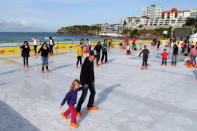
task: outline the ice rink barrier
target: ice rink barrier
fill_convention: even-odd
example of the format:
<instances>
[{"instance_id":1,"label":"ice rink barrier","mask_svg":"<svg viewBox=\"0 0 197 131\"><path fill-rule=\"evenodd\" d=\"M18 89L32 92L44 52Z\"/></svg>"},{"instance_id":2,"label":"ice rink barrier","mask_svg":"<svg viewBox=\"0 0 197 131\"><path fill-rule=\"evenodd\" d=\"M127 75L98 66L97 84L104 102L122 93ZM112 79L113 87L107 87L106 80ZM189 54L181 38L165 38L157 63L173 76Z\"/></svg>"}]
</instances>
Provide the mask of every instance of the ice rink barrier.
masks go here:
<instances>
[{"instance_id":1,"label":"ice rink barrier","mask_svg":"<svg viewBox=\"0 0 197 131\"><path fill-rule=\"evenodd\" d=\"M20 46L0 46L0 55L6 55L19 54L21 53ZM54 51L72 50L77 48L79 45L79 43L74 43L70 44L58 43L60 44L55 44L54 49ZM118 45L122 42L112 42L112 47L120 46ZM150 44L153 42L150 40L146 40L148 41L142 41L144 45L146 44ZM34 48L33 45L30 45L31 52L34 52ZM161 40L161 43L167 43L167 41L165 40ZM38 45L37 48L38 51L39 49L41 46L42 45ZM139 41L136 41L137 46L139 43ZM93 45L94 47L96 44L96 42L94 42ZM131 45L131 42L130 43Z\"/></svg>"}]
</instances>

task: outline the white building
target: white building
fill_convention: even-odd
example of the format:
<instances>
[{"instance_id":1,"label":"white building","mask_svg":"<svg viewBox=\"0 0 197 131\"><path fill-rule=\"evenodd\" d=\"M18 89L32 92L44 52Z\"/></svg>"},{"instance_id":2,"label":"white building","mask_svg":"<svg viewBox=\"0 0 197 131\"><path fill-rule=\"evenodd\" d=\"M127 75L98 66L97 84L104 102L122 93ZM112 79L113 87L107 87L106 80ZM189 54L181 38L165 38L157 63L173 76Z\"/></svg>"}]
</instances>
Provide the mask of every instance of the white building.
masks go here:
<instances>
[{"instance_id":1,"label":"white building","mask_svg":"<svg viewBox=\"0 0 197 131\"><path fill-rule=\"evenodd\" d=\"M172 8L171 11L163 11L162 14L162 18L165 19L169 19L182 18L186 18L190 17L190 13L191 11L190 10L186 10L182 11L177 10L177 8Z\"/></svg>"},{"instance_id":2,"label":"white building","mask_svg":"<svg viewBox=\"0 0 197 131\"><path fill-rule=\"evenodd\" d=\"M123 25L119 24L103 24L101 27L101 33L122 33L123 31Z\"/></svg>"},{"instance_id":3,"label":"white building","mask_svg":"<svg viewBox=\"0 0 197 131\"><path fill-rule=\"evenodd\" d=\"M182 27L185 23L186 25L187 18L190 17L190 12L191 12L190 10L186 10L182 11L177 10L177 8L172 8L171 11L163 11L162 13L162 17L160 18L155 18L149 19L147 26L167 26L178 27Z\"/></svg>"},{"instance_id":4,"label":"white building","mask_svg":"<svg viewBox=\"0 0 197 131\"><path fill-rule=\"evenodd\" d=\"M191 12L190 17L193 18L197 18L197 9L192 9Z\"/></svg>"},{"instance_id":5,"label":"white building","mask_svg":"<svg viewBox=\"0 0 197 131\"><path fill-rule=\"evenodd\" d=\"M142 25L147 25L148 21L149 18L145 16L141 16L143 17L130 17L122 18L121 20L121 24L125 27L123 28L130 29L137 28L141 25L144 26Z\"/></svg>"},{"instance_id":6,"label":"white building","mask_svg":"<svg viewBox=\"0 0 197 131\"><path fill-rule=\"evenodd\" d=\"M148 24L146 25L151 26L169 26L178 27L182 27L185 23L186 25L186 22L187 18L175 18L167 19L159 18L155 18L153 19L149 19Z\"/></svg>"},{"instance_id":7,"label":"white building","mask_svg":"<svg viewBox=\"0 0 197 131\"><path fill-rule=\"evenodd\" d=\"M162 14L163 8L155 5L152 5L143 9L143 16L146 16L150 18L161 18L162 16Z\"/></svg>"}]
</instances>

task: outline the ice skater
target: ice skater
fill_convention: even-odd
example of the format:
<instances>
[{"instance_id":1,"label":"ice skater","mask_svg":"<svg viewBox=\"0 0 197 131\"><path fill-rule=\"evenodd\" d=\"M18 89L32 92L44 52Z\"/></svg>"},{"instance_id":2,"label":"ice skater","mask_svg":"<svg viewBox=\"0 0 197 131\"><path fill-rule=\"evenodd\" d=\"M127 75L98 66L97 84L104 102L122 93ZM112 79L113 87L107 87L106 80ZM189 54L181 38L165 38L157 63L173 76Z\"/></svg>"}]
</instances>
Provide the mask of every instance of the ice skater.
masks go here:
<instances>
[{"instance_id":1,"label":"ice skater","mask_svg":"<svg viewBox=\"0 0 197 131\"><path fill-rule=\"evenodd\" d=\"M175 43L173 47L172 59L171 66L176 66L177 63L178 51L179 50L177 45Z\"/></svg>"},{"instance_id":2,"label":"ice skater","mask_svg":"<svg viewBox=\"0 0 197 131\"><path fill-rule=\"evenodd\" d=\"M76 52L77 58L76 68L83 66L82 65L83 49L83 45L81 43L79 47L78 47ZM80 63L80 66L77 65Z\"/></svg>"},{"instance_id":3,"label":"ice skater","mask_svg":"<svg viewBox=\"0 0 197 131\"><path fill-rule=\"evenodd\" d=\"M128 56L131 55L131 48L129 44L127 47L126 55Z\"/></svg>"},{"instance_id":4,"label":"ice skater","mask_svg":"<svg viewBox=\"0 0 197 131\"><path fill-rule=\"evenodd\" d=\"M44 72L44 67L46 67L46 69L49 73L50 70L48 68L48 55L50 51L50 50L47 43L45 41L39 50L38 52L38 56L41 52L42 66L42 67L41 71Z\"/></svg>"},{"instance_id":5,"label":"ice skater","mask_svg":"<svg viewBox=\"0 0 197 131\"><path fill-rule=\"evenodd\" d=\"M75 105L77 101L77 94L79 90L80 92L83 88L84 87L80 87L80 81L76 79L72 82L71 88L70 86L70 90L65 96L65 97L62 102L60 108L67 102L67 103L69 107L66 111L61 113L60 115L66 119L68 119L68 115L71 114L71 119L70 126L72 126L76 128L78 127L78 123L77 125L76 120L77 122L76 117L76 112Z\"/></svg>"},{"instance_id":6,"label":"ice skater","mask_svg":"<svg viewBox=\"0 0 197 131\"><path fill-rule=\"evenodd\" d=\"M108 64L108 53L107 49L108 45L107 44L107 40L104 40L104 43L102 45L102 54L101 63L103 64ZM105 63L103 61L105 57Z\"/></svg>"},{"instance_id":7,"label":"ice skater","mask_svg":"<svg viewBox=\"0 0 197 131\"><path fill-rule=\"evenodd\" d=\"M33 37L32 40L33 40L34 50L34 56L37 56L37 41L36 37Z\"/></svg>"},{"instance_id":8,"label":"ice skater","mask_svg":"<svg viewBox=\"0 0 197 131\"><path fill-rule=\"evenodd\" d=\"M95 82L94 71L94 53L92 50L89 55L89 57L87 57L83 63L80 76L80 81L82 85L84 88L82 92L82 94L80 98L76 107L77 115L78 116L80 117L81 115L81 107L83 103L86 98L88 93L88 88L90 91L90 95L87 107L87 110L98 110L98 107L94 106L94 101L96 92L95 89L94 80Z\"/></svg>"},{"instance_id":9,"label":"ice skater","mask_svg":"<svg viewBox=\"0 0 197 131\"><path fill-rule=\"evenodd\" d=\"M189 67L196 67L197 68L196 58L197 56L197 46L195 49L195 45L194 47L193 45L190 51L190 63Z\"/></svg>"},{"instance_id":10,"label":"ice skater","mask_svg":"<svg viewBox=\"0 0 197 131\"><path fill-rule=\"evenodd\" d=\"M101 43L101 41L98 41L97 45L94 47L94 50L96 54L96 67L99 67L100 53L102 48Z\"/></svg>"},{"instance_id":11,"label":"ice skater","mask_svg":"<svg viewBox=\"0 0 197 131\"><path fill-rule=\"evenodd\" d=\"M53 50L54 44L55 46L54 39L51 37L49 37L49 44L50 54L48 54L52 56L53 54Z\"/></svg>"},{"instance_id":12,"label":"ice skater","mask_svg":"<svg viewBox=\"0 0 197 131\"><path fill-rule=\"evenodd\" d=\"M185 47L186 47L184 42L182 42L181 45L181 56L184 56L185 51Z\"/></svg>"},{"instance_id":13,"label":"ice skater","mask_svg":"<svg viewBox=\"0 0 197 131\"><path fill-rule=\"evenodd\" d=\"M30 54L30 47L27 41L24 41L23 45L20 47L21 51L21 56L23 57L23 61L24 69L26 67L27 69L28 65L28 59L30 56L29 52Z\"/></svg>"},{"instance_id":14,"label":"ice skater","mask_svg":"<svg viewBox=\"0 0 197 131\"><path fill-rule=\"evenodd\" d=\"M139 58L143 52L143 57L141 70L147 70L148 68L148 63L147 65L148 58L150 53L149 50L148 50L146 45L144 45L144 48L139 55Z\"/></svg>"},{"instance_id":15,"label":"ice skater","mask_svg":"<svg viewBox=\"0 0 197 131\"><path fill-rule=\"evenodd\" d=\"M160 39L157 43L157 50L161 49L160 48L161 43Z\"/></svg>"},{"instance_id":16,"label":"ice skater","mask_svg":"<svg viewBox=\"0 0 197 131\"><path fill-rule=\"evenodd\" d=\"M161 67L163 65L167 66L167 59L169 58L167 58L169 54L166 49L163 50L165 51L161 53L162 58L162 62Z\"/></svg>"}]
</instances>

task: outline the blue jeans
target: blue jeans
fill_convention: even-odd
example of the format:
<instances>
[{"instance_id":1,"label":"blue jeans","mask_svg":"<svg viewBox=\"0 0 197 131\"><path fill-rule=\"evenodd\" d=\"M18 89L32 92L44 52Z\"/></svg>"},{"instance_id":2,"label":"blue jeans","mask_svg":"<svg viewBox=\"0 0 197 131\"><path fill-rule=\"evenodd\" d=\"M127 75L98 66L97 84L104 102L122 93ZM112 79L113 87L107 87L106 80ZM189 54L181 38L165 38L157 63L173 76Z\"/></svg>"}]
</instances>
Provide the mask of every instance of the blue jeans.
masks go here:
<instances>
[{"instance_id":1,"label":"blue jeans","mask_svg":"<svg viewBox=\"0 0 197 131\"><path fill-rule=\"evenodd\" d=\"M196 64L196 55L191 55L190 61L192 64L194 59L194 64Z\"/></svg>"},{"instance_id":2,"label":"blue jeans","mask_svg":"<svg viewBox=\"0 0 197 131\"><path fill-rule=\"evenodd\" d=\"M177 62L177 56L178 55L174 54L172 56L172 64L176 64Z\"/></svg>"},{"instance_id":3,"label":"blue jeans","mask_svg":"<svg viewBox=\"0 0 197 131\"><path fill-rule=\"evenodd\" d=\"M42 66L47 66L48 64L48 56L44 57L46 56L42 56Z\"/></svg>"}]
</instances>

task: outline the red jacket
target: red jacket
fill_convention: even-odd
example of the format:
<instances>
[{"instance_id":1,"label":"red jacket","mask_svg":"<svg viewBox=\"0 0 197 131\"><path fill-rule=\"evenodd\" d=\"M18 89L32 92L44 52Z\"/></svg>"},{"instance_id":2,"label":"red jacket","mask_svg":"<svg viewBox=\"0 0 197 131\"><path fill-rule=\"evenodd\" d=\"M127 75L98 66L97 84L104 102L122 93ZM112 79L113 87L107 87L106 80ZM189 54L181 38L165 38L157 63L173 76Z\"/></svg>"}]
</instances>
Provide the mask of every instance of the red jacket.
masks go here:
<instances>
[{"instance_id":1,"label":"red jacket","mask_svg":"<svg viewBox=\"0 0 197 131\"><path fill-rule=\"evenodd\" d=\"M185 42L181 43L181 47L184 48L185 48L185 43L183 43Z\"/></svg>"},{"instance_id":2,"label":"red jacket","mask_svg":"<svg viewBox=\"0 0 197 131\"><path fill-rule=\"evenodd\" d=\"M169 54L170 53L164 52L162 54L161 52L162 58L163 59L167 59L167 58Z\"/></svg>"}]
</instances>

